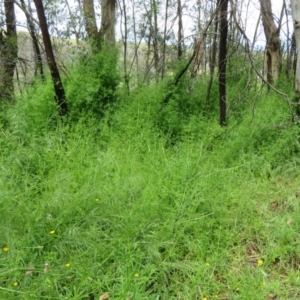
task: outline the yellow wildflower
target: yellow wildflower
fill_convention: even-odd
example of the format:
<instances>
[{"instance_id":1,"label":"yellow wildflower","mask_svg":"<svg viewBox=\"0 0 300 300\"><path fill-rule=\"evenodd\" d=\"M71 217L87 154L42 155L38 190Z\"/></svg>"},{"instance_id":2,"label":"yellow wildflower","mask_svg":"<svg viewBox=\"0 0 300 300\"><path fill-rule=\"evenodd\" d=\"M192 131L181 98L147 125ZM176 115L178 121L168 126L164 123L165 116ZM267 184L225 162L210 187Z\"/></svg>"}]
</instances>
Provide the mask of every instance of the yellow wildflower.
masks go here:
<instances>
[{"instance_id":1,"label":"yellow wildflower","mask_svg":"<svg viewBox=\"0 0 300 300\"><path fill-rule=\"evenodd\" d=\"M211 265L208 263L204 264L208 267Z\"/></svg>"},{"instance_id":2,"label":"yellow wildflower","mask_svg":"<svg viewBox=\"0 0 300 300\"><path fill-rule=\"evenodd\" d=\"M133 275L136 277L139 277L139 274L137 273Z\"/></svg>"},{"instance_id":3,"label":"yellow wildflower","mask_svg":"<svg viewBox=\"0 0 300 300\"><path fill-rule=\"evenodd\" d=\"M8 252L9 251L9 247L6 246L2 248L3 252Z\"/></svg>"},{"instance_id":4,"label":"yellow wildflower","mask_svg":"<svg viewBox=\"0 0 300 300\"><path fill-rule=\"evenodd\" d=\"M262 259L259 259L257 262L258 266L262 266L264 263Z\"/></svg>"},{"instance_id":5,"label":"yellow wildflower","mask_svg":"<svg viewBox=\"0 0 300 300\"><path fill-rule=\"evenodd\" d=\"M20 284L17 282L13 282L13 286L16 287Z\"/></svg>"},{"instance_id":6,"label":"yellow wildflower","mask_svg":"<svg viewBox=\"0 0 300 300\"><path fill-rule=\"evenodd\" d=\"M72 265L70 263L66 263L65 266L66 267L68 268Z\"/></svg>"},{"instance_id":7,"label":"yellow wildflower","mask_svg":"<svg viewBox=\"0 0 300 300\"><path fill-rule=\"evenodd\" d=\"M204 297L203 300L208 300L208 298L206 297Z\"/></svg>"},{"instance_id":8,"label":"yellow wildflower","mask_svg":"<svg viewBox=\"0 0 300 300\"><path fill-rule=\"evenodd\" d=\"M55 234L55 230L51 230L50 233L51 235Z\"/></svg>"}]
</instances>

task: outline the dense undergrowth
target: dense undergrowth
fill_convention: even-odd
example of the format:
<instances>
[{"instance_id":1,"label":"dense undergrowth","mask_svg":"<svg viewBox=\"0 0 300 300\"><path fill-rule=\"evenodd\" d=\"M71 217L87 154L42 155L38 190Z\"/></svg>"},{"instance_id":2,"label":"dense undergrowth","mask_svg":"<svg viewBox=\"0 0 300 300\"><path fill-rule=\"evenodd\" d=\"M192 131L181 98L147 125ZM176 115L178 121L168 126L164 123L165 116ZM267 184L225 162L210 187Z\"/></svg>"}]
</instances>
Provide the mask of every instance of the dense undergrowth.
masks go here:
<instances>
[{"instance_id":1,"label":"dense undergrowth","mask_svg":"<svg viewBox=\"0 0 300 300\"><path fill-rule=\"evenodd\" d=\"M204 80L195 84L193 93L188 94L185 88L178 89L167 105L161 103L166 92L166 83L136 89L128 96L118 84L119 77L108 62L97 69L94 64L82 66L64 81L71 111L69 119L59 121L53 101L51 82L36 85L18 100L15 106L6 110L1 119L0 236L0 299L97 299L106 292L114 299L300 299L299 196L299 126L289 122L288 110L282 98L266 90L241 91L234 83L229 91L231 106L229 110L229 124L224 128L219 128L216 110L212 109L210 114L203 113L206 85ZM98 111L102 106L95 104L106 96L106 115ZM217 107L217 87L213 87L211 107Z\"/></svg>"}]
</instances>

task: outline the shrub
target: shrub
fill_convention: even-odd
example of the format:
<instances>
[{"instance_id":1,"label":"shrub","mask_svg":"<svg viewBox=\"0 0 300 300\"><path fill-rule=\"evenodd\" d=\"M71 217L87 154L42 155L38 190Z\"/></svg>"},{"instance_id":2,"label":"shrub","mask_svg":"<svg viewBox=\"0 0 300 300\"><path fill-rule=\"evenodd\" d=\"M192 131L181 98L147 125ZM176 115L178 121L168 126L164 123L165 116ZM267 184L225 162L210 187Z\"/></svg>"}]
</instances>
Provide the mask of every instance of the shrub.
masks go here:
<instances>
[{"instance_id":1,"label":"shrub","mask_svg":"<svg viewBox=\"0 0 300 300\"><path fill-rule=\"evenodd\" d=\"M117 51L112 51L102 50L104 51L86 58L74 69L70 78L66 83L66 87L69 110L69 120L72 122L77 121L81 118L98 118L103 117L105 111L117 101L117 90L120 80L117 68Z\"/></svg>"}]
</instances>

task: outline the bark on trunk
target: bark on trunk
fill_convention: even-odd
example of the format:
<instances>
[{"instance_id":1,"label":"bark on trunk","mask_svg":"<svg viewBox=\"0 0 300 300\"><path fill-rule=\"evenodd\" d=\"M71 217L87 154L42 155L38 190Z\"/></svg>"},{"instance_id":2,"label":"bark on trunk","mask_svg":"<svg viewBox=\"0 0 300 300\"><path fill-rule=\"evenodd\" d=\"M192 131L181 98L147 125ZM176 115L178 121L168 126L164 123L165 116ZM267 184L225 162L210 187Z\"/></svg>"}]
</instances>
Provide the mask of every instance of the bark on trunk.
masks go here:
<instances>
[{"instance_id":1,"label":"bark on trunk","mask_svg":"<svg viewBox=\"0 0 300 300\"><path fill-rule=\"evenodd\" d=\"M220 0L220 34L219 57L219 86L220 108L220 125L225 127L226 123L226 73L227 51L227 46L228 24L227 16L228 6L228 0Z\"/></svg>"},{"instance_id":2,"label":"bark on trunk","mask_svg":"<svg viewBox=\"0 0 300 300\"><path fill-rule=\"evenodd\" d=\"M101 3L101 9L102 15L101 22L100 37L101 41L104 41L105 46L115 46L115 29L116 15L115 17L116 11L116 0L102 0Z\"/></svg>"},{"instance_id":3,"label":"bark on trunk","mask_svg":"<svg viewBox=\"0 0 300 300\"><path fill-rule=\"evenodd\" d=\"M183 30L182 13L182 9L181 0L178 0L177 2L177 6L178 24L178 56L178 60L180 60L182 56L183 52L182 48L183 38Z\"/></svg>"},{"instance_id":4,"label":"bark on trunk","mask_svg":"<svg viewBox=\"0 0 300 300\"><path fill-rule=\"evenodd\" d=\"M279 34L280 32L279 28L275 25L271 4L271 0L260 0L261 8L261 12L264 30L267 42L267 80L269 84L274 84L278 81L280 68L281 68L281 55L280 46L281 46Z\"/></svg>"},{"instance_id":5,"label":"bark on trunk","mask_svg":"<svg viewBox=\"0 0 300 300\"><path fill-rule=\"evenodd\" d=\"M166 0L165 13L164 27L163 42L162 60L161 75L161 79L165 78L164 77L165 70L166 52L166 48L167 34L167 30L168 14L169 4L169 0Z\"/></svg>"},{"instance_id":6,"label":"bark on trunk","mask_svg":"<svg viewBox=\"0 0 300 300\"><path fill-rule=\"evenodd\" d=\"M13 81L14 73L16 67L18 51L17 37L16 26L16 19L15 14L14 3L10 1L5 1L4 3L6 23L6 33L2 28L0 31L0 100L13 100L14 85Z\"/></svg>"},{"instance_id":7,"label":"bark on trunk","mask_svg":"<svg viewBox=\"0 0 300 300\"><path fill-rule=\"evenodd\" d=\"M20 1L23 8L25 10L29 13L27 14L25 14L29 31L32 41L34 51L35 55L35 65L36 63L35 72L35 76L37 76L37 69L39 70L40 74L42 80L45 80L43 65L42 61L42 57L39 45L37 36L36 35L34 24L32 20L29 16L31 14L30 3L28 0L28 7L26 7L24 0L22 0Z\"/></svg>"},{"instance_id":8,"label":"bark on trunk","mask_svg":"<svg viewBox=\"0 0 300 300\"><path fill-rule=\"evenodd\" d=\"M291 71L294 67L294 63L293 65L294 60L297 56L296 46L295 37L294 33L293 33L291 38L290 45L288 45L287 50L287 59L286 68L285 72L288 79L290 79L290 75ZM294 70L295 72L295 69Z\"/></svg>"},{"instance_id":9,"label":"bark on trunk","mask_svg":"<svg viewBox=\"0 0 300 300\"><path fill-rule=\"evenodd\" d=\"M296 68L295 85L296 100L298 105L298 116L300 113L300 57L299 53L300 49L300 4L298 0L291 0L291 7L294 25L294 34L297 50L298 55L297 56Z\"/></svg>"},{"instance_id":10,"label":"bark on trunk","mask_svg":"<svg viewBox=\"0 0 300 300\"><path fill-rule=\"evenodd\" d=\"M93 0L83 0L83 10L86 28L86 31L90 42L92 46L95 51L99 50L100 46L100 35L99 37L96 21L96 17L95 13Z\"/></svg>"},{"instance_id":11,"label":"bark on trunk","mask_svg":"<svg viewBox=\"0 0 300 300\"><path fill-rule=\"evenodd\" d=\"M128 21L126 9L126 5L125 0L123 0L122 3L122 8L120 2L121 18L121 24L123 23L124 23L124 33L122 29L122 24L121 27L122 40L124 49L123 54L123 60L124 76L124 80L127 88L128 94L129 95L130 94L129 75L127 71L127 60L128 40ZM124 17L124 22L123 20Z\"/></svg>"},{"instance_id":12,"label":"bark on trunk","mask_svg":"<svg viewBox=\"0 0 300 300\"><path fill-rule=\"evenodd\" d=\"M209 62L210 78L207 88L206 99L206 113L208 114L210 107L210 96L213 80L215 71L217 52L217 36L219 24L219 20L218 17L216 17L214 23L214 31L213 38L210 50ZM219 4L220 0L218 0L216 8L217 12L219 8Z\"/></svg>"},{"instance_id":13,"label":"bark on trunk","mask_svg":"<svg viewBox=\"0 0 300 300\"><path fill-rule=\"evenodd\" d=\"M155 73L155 78L156 82L158 82L160 69L159 68L159 54L158 35L158 2L155 0L151 0L151 4L150 21L150 34L152 42L153 50L153 58ZM153 23L152 20L152 16L153 18Z\"/></svg>"},{"instance_id":14,"label":"bark on trunk","mask_svg":"<svg viewBox=\"0 0 300 300\"><path fill-rule=\"evenodd\" d=\"M67 105L66 101L65 92L61 81L60 76L55 59L54 55L51 41L49 33L43 5L42 0L34 0L42 34L47 60L51 74L53 82L55 93L55 98L57 103L59 107L59 112L61 116L67 115Z\"/></svg>"}]
</instances>

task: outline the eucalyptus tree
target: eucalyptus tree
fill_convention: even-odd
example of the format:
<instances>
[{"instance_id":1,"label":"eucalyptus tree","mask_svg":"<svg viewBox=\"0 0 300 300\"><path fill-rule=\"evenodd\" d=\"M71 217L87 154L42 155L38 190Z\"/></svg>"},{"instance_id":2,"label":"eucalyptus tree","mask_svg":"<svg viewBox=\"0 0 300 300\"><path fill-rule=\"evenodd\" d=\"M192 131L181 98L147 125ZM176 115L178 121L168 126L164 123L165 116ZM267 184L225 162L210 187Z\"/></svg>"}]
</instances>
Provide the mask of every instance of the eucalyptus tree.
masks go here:
<instances>
[{"instance_id":1,"label":"eucalyptus tree","mask_svg":"<svg viewBox=\"0 0 300 300\"><path fill-rule=\"evenodd\" d=\"M120 18L121 18L120 22L121 24L120 29L122 37L123 47L123 62L124 78L128 93L129 95L130 91L129 80L129 75L127 69L127 65L128 45L128 20L126 6L125 0L122 0L122 2L119 2L120 12ZM123 28L123 24L124 26L124 31Z\"/></svg>"},{"instance_id":2,"label":"eucalyptus tree","mask_svg":"<svg viewBox=\"0 0 300 300\"><path fill-rule=\"evenodd\" d=\"M291 7L294 25L294 34L296 46L298 51L296 67L295 86L296 99L298 106L298 114L300 114L300 58L299 54L300 48L300 8L299 1L297 0L291 0Z\"/></svg>"},{"instance_id":3,"label":"eucalyptus tree","mask_svg":"<svg viewBox=\"0 0 300 300\"><path fill-rule=\"evenodd\" d=\"M115 34L116 12L116 0L101 0L101 25L99 31L97 25L94 4L93 0L82 0L83 10L87 33L90 41L93 46L94 52L100 50L102 45L111 46L115 46Z\"/></svg>"},{"instance_id":4,"label":"eucalyptus tree","mask_svg":"<svg viewBox=\"0 0 300 300\"><path fill-rule=\"evenodd\" d=\"M291 35L290 32L290 22L286 22L286 38L287 36L286 51L287 55L286 64L285 73L288 79L290 79L290 75L291 71L293 68L293 61L295 61L297 55L296 54L296 45L294 32L293 31ZM288 20L289 20L290 14L290 10L289 10L285 0L283 0L283 7L285 14L285 19Z\"/></svg>"},{"instance_id":5,"label":"eucalyptus tree","mask_svg":"<svg viewBox=\"0 0 300 300\"><path fill-rule=\"evenodd\" d=\"M227 17L229 0L219 0L220 6L220 30L219 53L219 88L220 110L220 125L222 126L226 125L226 74L227 52L227 45L228 25L228 21Z\"/></svg>"},{"instance_id":6,"label":"eucalyptus tree","mask_svg":"<svg viewBox=\"0 0 300 300\"><path fill-rule=\"evenodd\" d=\"M35 5L42 34L45 49L48 65L50 70L53 83L55 92L55 99L59 107L59 113L62 117L67 114L67 106L65 93L60 76L58 68L56 62L53 50L49 32L48 30L48 26L45 14L44 6L42 0L34 0Z\"/></svg>"},{"instance_id":7,"label":"eucalyptus tree","mask_svg":"<svg viewBox=\"0 0 300 300\"><path fill-rule=\"evenodd\" d=\"M274 16L272 10L271 0L260 0L260 4L263 26L266 38L267 46L266 44L267 52L266 50L267 58L267 80L270 84L274 84L278 81L280 68L281 68L281 52L280 29L280 22L278 26L275 23Z\"/></svg>"},{"instance_id":8,"label":"eucalyptus tree","mask_svg":"<svg viewBox=\"0 0 300 300\"><path fill-rule=\"evenodd\" d=\"M181 0L177 0L177 8L178 26L178 49L177 54L178 52L178 60L180 60L183 54L183 37L184 39L183 32L183 24L182 17L183 19L182 7Z\"/></svg>"},{"instance_id":9,"label":"eucalyptus tree","mask_svg":"<svg viewBox=\"0 0 300 300\"><path fill-rule=\"evenodd\" d=\"M139 4L134 0L130 0L130 5L132 20L132 31L133 37L132 39L134 43L134 53L129 72L133 69L134 64L135 64L136 74L136 80L139 85L139 47L144 37L143 33L139 34L139 29L138 31L139 25L137 19L138 13L140 9L137 4Z\"/></svg>"},{"instance_id":10,"label":"eucalyptus tree","mask_svg":"<svg viewBox=\"0 0 300 300\"><path fill-rule=\"evenodd\" d=\"M13 1L4 1L4 8L6 31L2 27L0 30L0 99L13 100L14 84L13 80L17 62L18 56L18 45L16 25L16 21L15 6Z\"/></svg>"},{"instance_id":11,"label":"eucalyptus tree","mask_svg":"<svg viewBox=\"0 0 300 300\"><path fill-rule=\"evenodd\" d=\"M116 39L115 36L116 11L116 0L101 0L101 26L99 34L100 34L100 38L104 43L107 46L115 46Z\"/></svg>"},{"instance_id":12,"label":"eucalyptus tree","mask_svg":"<svg viewBox=\"0 0 300 300\"><path fill-rule=\"evenodd\" d=\"M159 7L159 1L157 0L150 0L151 2L151 8L153 11L153 22L151 27L151 32L153 43L154 60L155 74L155 78L157 82L159 78L159 70L160 72L159 65L159 59L160 61L159 52L159 37L158 39L159 31L158 19Z\"/></svg>"},{"instance_id":13,"label":"eucalyptus tree","mask_svg":"<svg viewBox=\"0 0 300 300\"><path fill-rule=\"evenodd\" d=\"M140 0L119 0L120 14L120 30L122 38L123 48L124 53L123 54L124 73L125 83L128 89L129 82L129 78L134 78L134 83L139 85L141 82L141 74L147 72L142 70L143 56L141 46L147 34L146 30L148 29L149 20L145 13L144 8L144 2Z\"/></svg>"},{"instance_id":14,"label":"eucalyptus tree","mask_svg":"<svg viewBox=\"0 0 300 300\"><path fill-rule=\"evenodd\" d=\"M44 74L44 70L42 56L37 34L35 26L32 15L32 11L30 3L30 1L28 1L28 5L27 6L24 0L20 0L21 5L23 9L23 11L26 11L25 15L26 17L28 29L30 36L31 36L34 53L35 61L34 75L37 76L37 70L39 70L40 76L43 81L45 78Z\"/></svg>"},{"instance_id":15,"label":"eucalyptus tree","mask_svg":"<svg viewBox=\"0 0 300 300\"><path fill-rule=\"evenodd\" d=\"M218 47L217 42L217 36L219 24L219 19L220 18L216 17L214 18L214 22L213 35L211 41L209 57L209 81L207 86L206 99L206 113L208 113L210 105L210 95L214 77L216 63L217 55L217 51ZM212 7L212 11L215 10L218 12L219 8L219 1L218 1L215 8Z\"/></svg>"},{"instance_id":16,"label":"eucalyptus tree","mask_svg":"<svg viewBox=\"0 0 300 300\"><path fill-rule=\"evenodd\" d=\"M88 37L93 49L97 51L100 47L100 37L98 31L94 6L93 0L83 0L82 3L85 22L85 26Z\"/></svg>"},{"instance_id":17,"label":"eucalyptus tree","mask_svg":"<svg viewBox=\"0 0 300 300\"><path fill-rule=\"evenodd\" d=\"M161 77L163 79L165 74L165 70L166 56L166 49L167 43L166 45L167 39L167 31L168 23L169 5L169 0L166 0L165 9L164 23L163 38L162 60Z\"/></svg>"}]
</instances>

